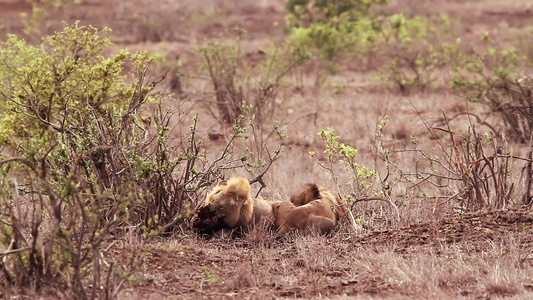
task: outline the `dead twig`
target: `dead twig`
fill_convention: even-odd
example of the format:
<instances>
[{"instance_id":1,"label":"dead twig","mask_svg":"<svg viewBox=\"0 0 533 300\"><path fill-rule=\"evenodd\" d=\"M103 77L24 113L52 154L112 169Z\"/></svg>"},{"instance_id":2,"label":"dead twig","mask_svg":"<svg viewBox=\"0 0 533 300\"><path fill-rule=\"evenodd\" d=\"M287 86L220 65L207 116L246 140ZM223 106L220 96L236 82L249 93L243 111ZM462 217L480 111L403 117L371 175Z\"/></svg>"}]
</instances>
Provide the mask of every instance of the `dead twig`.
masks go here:
<instances>
[{"instance_id":1,"label":"dead twig","mask_svg":"<svg viewBox=\"0 0 533 300\"><path fill-rule=\"evenodd\" d=\"M345 205L350 205L350 211L349 209L350 213L356 203L362 202L377 201L382 201L388 203L396 212L398 220L399 222L401 219L400 212L398 208L393 202L388 199L381 197L363 197L365 198L361 198L357 199L350 204L342 204ZM353 197L354 195L352 194L351 196Z\"/></svg>"}]
</instances>

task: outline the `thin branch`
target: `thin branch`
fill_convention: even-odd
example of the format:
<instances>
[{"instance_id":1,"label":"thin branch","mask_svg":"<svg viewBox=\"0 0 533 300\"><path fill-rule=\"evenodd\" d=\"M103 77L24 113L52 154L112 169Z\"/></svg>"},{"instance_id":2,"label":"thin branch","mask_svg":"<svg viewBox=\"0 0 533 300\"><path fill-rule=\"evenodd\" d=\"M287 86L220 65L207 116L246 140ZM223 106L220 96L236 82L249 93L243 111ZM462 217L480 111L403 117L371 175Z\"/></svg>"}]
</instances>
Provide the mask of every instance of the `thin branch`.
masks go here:
<instances>
[{"instance_id":1,"label":"thin branch","mask_svg":"<svg viewBox=\"0 0 533 300\"><path fill-rule=\"evenodd\" d=\"M0 258L2 258L9 255L16 254L26 251L31 250L31 248L29 247L24 247L26 248L21 248L17 249L9 250L2 253L0 253Z\"/></svg>"},{"instance_id":2,"label":"thin branch","mask_svg":"<svg viewBox=\"0 0 533 300\"><path fill-rule=\"evenodd\" d=\"M30 161L26 159L19 157L13 157L15 158L11 158L3 160L0 161L0 165L1 165L12 162L19 162L29 167L30 169L35 170L35 168L34 164Z\"/></svg>"},{"instance_id":3,"label":"thin branch","mask_svg":"<svg viewBox=\"0 0 533 300\"><path fill-rule=\"evenodd\" d=\"M398 219L399 222L401 219L400 213L398 208L393 202L388 199L380 197L364 197L366 198L361 198L357 199L350 204L341 204L344 205L350 205L352 210L355 204L359 202L378 201L382 201L387 203L392 207L395 209ZM351 197L355 196L355 194L350 194Z\"/></svg>"}]
</instances>

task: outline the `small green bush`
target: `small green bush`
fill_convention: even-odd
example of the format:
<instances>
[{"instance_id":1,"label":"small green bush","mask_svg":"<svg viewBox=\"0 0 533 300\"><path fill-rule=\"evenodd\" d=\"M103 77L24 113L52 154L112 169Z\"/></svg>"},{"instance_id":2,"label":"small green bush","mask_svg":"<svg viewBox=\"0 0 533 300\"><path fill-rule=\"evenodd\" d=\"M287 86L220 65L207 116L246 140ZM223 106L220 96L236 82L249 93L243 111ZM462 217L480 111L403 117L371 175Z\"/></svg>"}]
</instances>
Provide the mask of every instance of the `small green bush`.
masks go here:
<instances>
[{"instance_id":1,"label":"small green bush","mask_svg":"<svg viewBox=\"0 0 533 300\"><path fill-rule=\"evenodd\" d=\"M325 157L324 163L318 160L315 152L310 152L309 155L314 158L320 166L329 171L335 182L340 185L338 177L344 172L347 172L349 179L341 184L347 184L352 187L352 193L348 195L350 199L361 198L365 197L372 193L373 189L373 178L376 176L374 171L365 166L361 166L357 161L358 149L346 144L339 142L340 136L335 136L333 127L326 130L322 130L318 134L324 141L326 146L324 151Z\"/></svg>"},{"instance_id":2,"label":"small green bush","mask_svg":"<svg viewBox=\"0 0 533 300\"><path fill-rule=\"evenodd\" d=\"M460 46L460 39L455 38L456 29L458 25L456 21L452 20L447 15L442 15L437 19L426 19L419 16L409 19L402 14L397 14L389 17L381 27L380 34L377 40L377 53L381 52L386 59L384 64L376 74L376 78L385 85L398 90L403 94L407 94L414 90L423 91L429 88L438 88L443 82L437 81L437 71L445 69L454 64L461 57Z\"/></svg>"},{"instance_id":3,"label":"small green bush","mask_svg":"<svg viewBox=\"0 0 533 300\"><path fill-rule=\"evenodd\" d=\"M311 23L328 23L333 19L342 15L344 15L348 17L350 21L356 21L361 18L365 17L372 13L372 7L381 4L386 4L388 0L345 0L341 1L321 0L289 0L286 7L289 13L286 19L290 27L306 27Z\"/></svg>"},{"instance_id":4,"label":"small green bush","mask_svg":"<svg viewBox=\"0 0 533 300\"><path fill-rule=\"evenodd\" d=\"M455 90L460 91L467 100L483 103L500 116L504 123L506 135L520 142L529 142L533 128L533 80L530 74L533 67L524 53L517 52L517 48L501 49L489 46L482 54L465 55L461 62L454 69L454 76L452 80L452 85ZM484 39L491 43L489 35L485 35Z\"/></svg>"},{"instance_id":5,"label":"small green bush","mask_svg":"<svg viewBox=\"0 0 533 300\"><path fill-rule=\"evenodd\" d=\"M386 1L290 1L287 7L289 13L286 18L287 24L290 29L289 41L297 48L304 49L312 54L312 59L319 60L321 68L329 73L340 71L339 62L348 57L355 58L365 62L367 58L366 54L375 46L375 39L380 29L376 18L372 12L372 7L376 5L386 3Z\"/></svg>"},{"instance_id":6,"label":"small green bush","mask_svg":"<svg viewBox=\"0 0 533 300\"><path fill-rule=\"evenodd\" d=\"M82 3L83 0L26 0L32 7L32 12L30 16L26 13L21 13L21 18L24 25L24 33L29 36L35 35L42 34L42 29L47 27L45 21L54 13L59 12L63 12L68 11L69 8L75 5Z\"/></svg>"}]
</instances>

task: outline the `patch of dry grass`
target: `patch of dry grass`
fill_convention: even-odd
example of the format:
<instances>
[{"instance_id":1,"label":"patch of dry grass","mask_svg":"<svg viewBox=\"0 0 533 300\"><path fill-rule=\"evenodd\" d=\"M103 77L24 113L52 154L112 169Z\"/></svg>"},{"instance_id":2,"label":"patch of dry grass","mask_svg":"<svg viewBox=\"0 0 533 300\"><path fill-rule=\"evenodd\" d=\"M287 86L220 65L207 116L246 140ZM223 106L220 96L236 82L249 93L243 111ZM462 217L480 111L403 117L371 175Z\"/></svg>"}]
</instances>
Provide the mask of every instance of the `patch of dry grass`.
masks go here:
<instances>
[{"instance_id":1,"label":"patch of dry grass","mask_svg":"<svg viewBox=\"0 0 533 300\"><path fill-rule=\"evenodd\" d=\"M500 240L474 241L485 245L482 250L470 241L459 243L442 243L436 246L414 246L407 249L393 241L388 244L355 244L341 234L332 237L292 235L283 240L269 240L259 244L252 244L247 240L214 239L207 241L193 238L188 241L163 241L154 245L155 253L162 260L149 266L150 270L157 269L161 271L154 277L147 277L122 292L123 297L141 293L148 297L168 294L167 300L178 294L183 298L206 297L244 297L248 299L258 299L266 297L309 298L331 297L363 299L372 297L399 299L497 298L511 296L518 299L526 299L533 296L533 269L530 249L524 247L527 236L509 236ZM160 291L142 291L139 286L159 286ZM161 253L161 248L168 249Z\"/></svg>"}]
</instances>

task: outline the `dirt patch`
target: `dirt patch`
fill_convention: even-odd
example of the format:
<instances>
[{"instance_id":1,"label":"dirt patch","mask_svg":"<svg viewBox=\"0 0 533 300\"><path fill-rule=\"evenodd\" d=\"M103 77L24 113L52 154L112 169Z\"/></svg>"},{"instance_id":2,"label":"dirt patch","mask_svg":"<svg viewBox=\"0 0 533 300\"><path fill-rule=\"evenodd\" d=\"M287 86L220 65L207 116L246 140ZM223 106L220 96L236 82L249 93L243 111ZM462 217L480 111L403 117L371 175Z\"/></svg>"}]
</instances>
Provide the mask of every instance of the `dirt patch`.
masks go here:
<instances>
[{"instance_id":1,"label":"dirt patch","mask_svg":"<svg viewBox=\"0 0 533 300\"><path fill-rule=\"evenodd\" d=\"M308 298L345 296L405 299L423 299L431 296L448 297L484 298L533 295L533 280L528 276L533 275L533 246L530 238L533 231L533 212L515 210L468 214L438 222L370 233L360 236L353 234L341 234L342 230L329 237L313 237L293 236L284 240L276 240L266 236L256 239L252 235L241 239L221 238L205 240L192 235L182 240L157 241L142 260L144 270L121 294L121 298L172 298L177 296L181 299L210 298L230 298L235 297L249 299L278 298Z\"/></svg>"},{"instance_id":2,"label":"dirt patch","mask_svg":"<svg viewBox=\"0 0 533 300\"><path fill-rule=\"evenodd\" d=\"M486 244L487 241L496 241L511 236L518 236L531 233L533 228L533 213L528 211L514 210L507 211L481 212L467 214L435 223L420 225L414 225L400 229L386 230L365 235L351 240L355 243L362 244L393 244L399 247L396 251L403 252L411 251L418 246L427 246L438 247L444 243L450 244L451 243L470 244L475 248L480 245ZM533 242L525 241L526 246L532 246ZM484 249L476 249L481 251Z\"/></svg>"}]
</instances>

